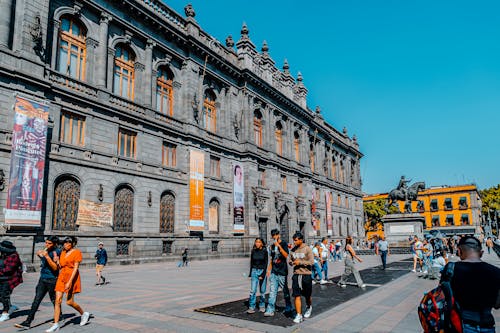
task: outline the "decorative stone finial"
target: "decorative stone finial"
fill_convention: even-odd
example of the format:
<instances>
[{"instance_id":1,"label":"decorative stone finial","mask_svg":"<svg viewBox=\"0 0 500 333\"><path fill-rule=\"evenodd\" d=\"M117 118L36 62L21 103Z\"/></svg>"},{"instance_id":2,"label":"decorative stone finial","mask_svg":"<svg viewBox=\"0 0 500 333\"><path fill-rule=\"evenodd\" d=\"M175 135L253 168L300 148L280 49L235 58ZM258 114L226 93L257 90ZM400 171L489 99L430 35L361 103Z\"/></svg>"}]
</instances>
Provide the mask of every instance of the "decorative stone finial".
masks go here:
<instances>
[{"instance_id":1,"label":"decorative stone finial","mask_svg":"<svg viewBox=\"0 0 500 333\"><path fill-rule=\"evenodd\" d=\"M315 110L316 114L320 114L321 112L321 110L319 106L316 106Z\"/></svg>"},{"instance_id":2,"label":"decorative stone finial","mask_svg":"<svg viewBox=\"0 0 500 333\"><path fill-rule=\"evenodd\" d=\"M226 45L226 47L231 48L233 48L235 43L234 42L234 41L231 35L229 35L226 39L225 41Z\"/></svg>"},{"instance_id":3,"label":"decorative stone finial","mask_svg":"<svg viewBox=\"0 0 500 333\"><path fill-rule=\"evenodd\" d=\"M268 45L266 40L263 41L263 47L262 45L261 51L266 54L268 53L269 49Z\"/></svg>"},{"instance_id":4,"label":"decorative stone finial","mask_svg":"<svg viewBox=\"0 0 500 333\"><path fill-rule=\"evenodd\" d=\"M357 143L357 136L354 134L352 139L354 143Z\"/></svg>"},{"instance_id":5,"label":"decorative stone finial","mask_svg":"<svg viewBox=\"0 0 500 333\"><path fill-rule=\"evenodd\" d=\"M245 22L243 22L242 29L241 28L241 33L242 39L244 38L248 38L249 32L249 30Z\"/></svg>"},{"instance_id":6,"label":"decorative stone finial","mask_svg":"<svg viewBox=\"0 0 500 333\"><path fill-rule=\"evenodd\" d=\"M344 126L342 131L344 135L346 135L347 137L348 133L347 128Z\"/></svg>"},{"instance_id":7,"label":"decorative stone finial","mask_svg":"<svg viewBox=\"0 0 500 333\"><path fill-rule=\"evenodd\" d=\"M194 18L196 14L192 5L190 4L189 4L185 6L184 9L186 17L190 17Z\"/></svg>"},{"instance_id":8,"label":"decorative stone finial","mask_svg":"<svg viewBox=\"0 0 500 333\"><path fill-rule=\"evenodd\" d=\"M289 73L289 64L287 60L288 59L284 59L283 70L285 73Z\"/></svg>"},{"instance_id":9,"label":"decorative stone finial","mask_svg":"<svg viewBox=\"0 0 500 333\"><path fill-rule=\"evenodd\" d=\"M297 80L299 83L303 81L303 77L301 73L302 72L298 72L297 76Z\"/></svg>"}]
</instances>

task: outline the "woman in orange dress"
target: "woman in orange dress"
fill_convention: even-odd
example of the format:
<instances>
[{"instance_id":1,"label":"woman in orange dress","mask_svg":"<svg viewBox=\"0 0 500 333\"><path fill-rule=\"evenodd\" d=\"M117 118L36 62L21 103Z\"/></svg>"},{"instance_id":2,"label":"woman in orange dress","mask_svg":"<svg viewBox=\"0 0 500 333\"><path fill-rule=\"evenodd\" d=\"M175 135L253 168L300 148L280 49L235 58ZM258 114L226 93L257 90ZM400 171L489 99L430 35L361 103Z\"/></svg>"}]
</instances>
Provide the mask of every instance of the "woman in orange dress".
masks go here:
<instances>
[{"instance_id":1,"label":"woman in orange dress","mask_svg":"<svg viewBox=\"0 0 500 333\"><path fill-rule=\"evenodd\" d=\"M62 298L64 293L68 294L66 304L72 307L81 314L81 318L80 325L83 326L88 322L90 314L82 309L74 300L74 294L81 292L81 283L79 271L78 272L79 265L82 260L82 255L80 250L75 248L77 241L76 237L70 236L64 239L63 244L63 250L59 258L58 264L60 269L59 275L55 286L56 298L54 310L54 324L47 330L44 332L53 332L58 331L60 327L59 320L61 309Z\"/></svg>"}]
</instances>

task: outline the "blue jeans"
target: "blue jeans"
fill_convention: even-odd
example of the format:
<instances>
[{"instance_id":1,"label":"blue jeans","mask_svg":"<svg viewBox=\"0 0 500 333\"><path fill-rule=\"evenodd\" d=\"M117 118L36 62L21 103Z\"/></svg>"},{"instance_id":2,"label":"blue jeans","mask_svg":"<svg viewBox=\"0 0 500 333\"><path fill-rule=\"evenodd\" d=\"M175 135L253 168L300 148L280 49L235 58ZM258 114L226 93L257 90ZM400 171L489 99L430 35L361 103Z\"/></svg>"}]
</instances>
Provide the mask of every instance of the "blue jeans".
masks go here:
<instances>
[{"instance_id":1,"label":"blue jeans","mask_svg":"<svg viewBox=\"0 0 500 333\"><path fill-rule=\"evenodd\" d=\"M265 302L266 282L266 278L259 280L259 276L260 277L264 271L264 269L258 269L252 268L251 273L251 288L249 300L249 309L255 309L256 305L256 293L259 286L260 291L259 304L259 308L265 307Z\"/></svg>"},{"instance_id":2,"label":"blue jeans","mask_svg":"<svg viewBox=\"0 0 500 333\"><path fill-rule=\"evenodd\" d=\"M281 287L283 291L283 296L284 294L286 309L285 307L285 312L292 310L291 303L290 294L287 283L287 277L285 276L275 274L271 272L270 279L270 291L268 300L268 304L266 312L271 313L275 312L276 298L277 298L278 288Z\"/></svg>"},{"instance_id":3,"label":"blue jeans","mask_svg":"<svg viewBox=\"0 0 500 333\"><path fill-rule=\"evenodd\" d=\"M383 267L385 270L387 262L387 257L388 251L379 251L381 252L380 254L382 261Z\"/></svg>"},{"instance_id":4,"label":"blue jeans","mask_svg":"<svg viewBox=\"0 0 500 333\"><path fill-rule=\"evenodd\" d=\"M487 328L472 325L465 323L463 325L463 333L495 333L495 327Z\"/></svg>"},{"instance_id":5,"label":"blue jeans","mask_svg":"<svg viewBox=\"0 0 500 333\"><path fill-rule=\"evenodd\" d=\"M324 259L324 261L322 265L322 271L324 274L324 280L328 280L328 260L326 259Z\"/></svg>"},{"instance_id":6,"label":"blue jeans","mask_svg":"<svg viewBox=\"0 0 500 333\"><path fill-rule=\"evenodd\" d=\"M321 274L322 270L318 262L315 261L312 268L312 272L311 276L313 280L320 280L321 278Z\"/></svg>"}]
</instances>

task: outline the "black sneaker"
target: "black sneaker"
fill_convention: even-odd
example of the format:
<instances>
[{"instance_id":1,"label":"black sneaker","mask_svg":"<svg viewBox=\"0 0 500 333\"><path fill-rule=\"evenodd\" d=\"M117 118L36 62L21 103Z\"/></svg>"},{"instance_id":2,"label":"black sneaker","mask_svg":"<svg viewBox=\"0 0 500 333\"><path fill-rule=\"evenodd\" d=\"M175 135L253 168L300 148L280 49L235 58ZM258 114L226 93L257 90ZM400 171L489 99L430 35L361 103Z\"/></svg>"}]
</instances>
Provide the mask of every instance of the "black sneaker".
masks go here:
<instances>
[{"instance_id":1,"label":"black sneaker","mask_svg":"<svg viewBox=\"0 0 500 333\"><path fill-rule=\"evenodd\" d=\"M13 326L17 328L26 329L24 330L30 329L30 323L28 321L24 321L21 323L17 323Z\"/></svg>"},{"instance_id":2,"label":"black sneaker","mask_svg":"<svg viewBox=\"0 0 500 333\"><path fill-rule=\"evenodd\" d=\"M105 277L101 276L103 282L102 283L103 285L106 284L106 280Z\"/></svg>"}]
</instances>

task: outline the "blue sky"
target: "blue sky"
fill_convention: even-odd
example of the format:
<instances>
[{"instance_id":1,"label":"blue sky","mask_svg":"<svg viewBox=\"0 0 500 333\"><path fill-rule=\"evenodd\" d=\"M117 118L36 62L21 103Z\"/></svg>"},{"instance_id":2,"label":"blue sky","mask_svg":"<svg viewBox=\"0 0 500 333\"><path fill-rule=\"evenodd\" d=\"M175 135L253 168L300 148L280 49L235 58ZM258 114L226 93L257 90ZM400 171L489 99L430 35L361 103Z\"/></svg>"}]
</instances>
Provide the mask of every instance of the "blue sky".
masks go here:
<instances>
[{"instance_id":1,"label":"blue sky","mask_svg":"<svg viewBox=\"0 0 500 333\"><path fill-rule=\"evenodd\" d=\"M346 126L350 135L356 134L363 154L361 169L364 193L387 192L396 185L401 174L417 181L425 181L427 186L452 185L474 182L481 189L500 183L500 19L500 1L423 0L415 1L338 1L244 1L191 1L196 13L196 19L204 30L222 42L230 34L238 41L242 23L246 22L250 31L250 37L260 51L263 40L267 40L270 54L280 69L286 57L294 77L299 70L303 74L305 86L309 89L308 104L313 109L319 104L327 121L340 130ZM164 1L183 16L186 1Z\"/></svg>"}]
</instances>

